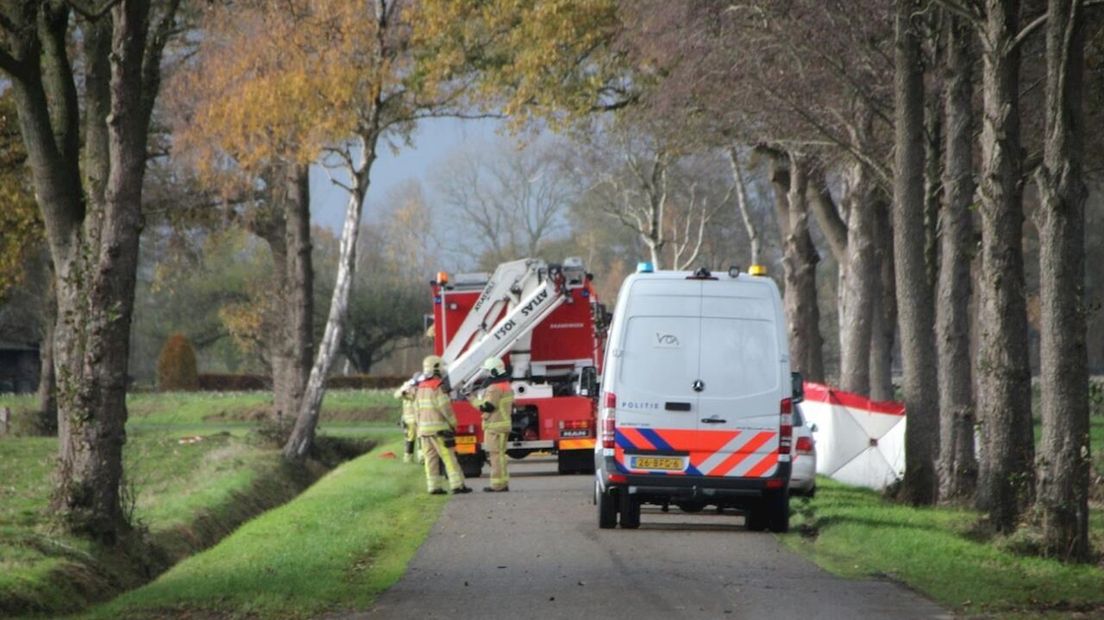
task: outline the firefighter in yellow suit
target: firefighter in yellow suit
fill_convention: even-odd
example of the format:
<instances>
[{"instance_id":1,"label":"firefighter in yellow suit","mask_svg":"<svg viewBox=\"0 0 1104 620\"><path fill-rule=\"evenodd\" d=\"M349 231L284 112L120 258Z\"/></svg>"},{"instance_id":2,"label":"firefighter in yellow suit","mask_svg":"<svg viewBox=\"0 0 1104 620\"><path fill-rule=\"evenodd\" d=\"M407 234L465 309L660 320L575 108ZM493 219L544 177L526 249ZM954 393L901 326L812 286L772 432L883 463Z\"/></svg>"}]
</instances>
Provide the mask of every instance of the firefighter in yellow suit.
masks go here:
<instances>
[{"instance_id":1,"label":"firefighter in yellow suit","mask_svg":"<svg viewBox=\"0 0 1104 620\"><path fill-rule=\"evenodd\" d=\"M464 477L454 452L454 437L456 422L449 397L442 388L443 363L440 357L431 355L422 360L424 377L416 386L414 401L417 429L421 444L427 481L427 490L432 494L445 494L445 479L440 472L443 464L449 487L453 494L472 492L464 483Z\"/></svg>"},{"instance_id":2,"label":"firefighter in yellow suit","mask_svg":"<svg viewBox=\"0 0 1104 620\"><path fill-rule=\"evenodd\" d=\"M489 376L483 388L470 399L471 404L482 412L482 417L484 436L484 445L491 466L490 479L490 486L484 488L483 492L504 492L509 491L506 446L511 427L511 417L514 394L501 359L492 357L485 360L483 367Z\"/></svg>"},{"instance_id":3,"label":"firefighter in yellow suit","mask_svg":"<svg viewBox=\"0 0 1104 620\"><path fill-rule=\"evenodd\" d=\"M402 384L393 394L395 398L401 400L402 408L401 424L404 432L405 446L403 458L403 463L416 462L421 462L421 451L417 447L418 436L417 431L416 414L414 401L417 382L421 379L421 375L416 375Z\"/></svg>"}]
</instances>

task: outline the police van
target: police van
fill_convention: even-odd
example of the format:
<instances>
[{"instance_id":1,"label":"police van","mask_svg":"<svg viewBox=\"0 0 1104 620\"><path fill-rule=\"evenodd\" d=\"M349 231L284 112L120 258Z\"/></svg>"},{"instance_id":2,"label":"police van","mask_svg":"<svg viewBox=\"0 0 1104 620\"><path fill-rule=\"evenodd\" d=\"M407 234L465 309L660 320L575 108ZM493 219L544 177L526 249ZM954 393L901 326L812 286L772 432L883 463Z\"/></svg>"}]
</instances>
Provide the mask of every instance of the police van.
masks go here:
<instances>
[{"instance_id":1,"label":"police van","mask_svg":"<svg viewBox=\"0 0 1104 620\"><path fill-rule=\"evenodd\" d=\"M791 463L793 389L801 380L791 375L785 318L777 285L757 267L744 274L734 267L728 273L656 271L645 262L623 282L609 332L599 406L600 441L595 446L596 474L594 496L600 528L639 528L642 504L674 505L687 512L698 512L709 506L742 510L748 529L784 532L789 527L788 485Z\"/></svg>"}]
</instances>

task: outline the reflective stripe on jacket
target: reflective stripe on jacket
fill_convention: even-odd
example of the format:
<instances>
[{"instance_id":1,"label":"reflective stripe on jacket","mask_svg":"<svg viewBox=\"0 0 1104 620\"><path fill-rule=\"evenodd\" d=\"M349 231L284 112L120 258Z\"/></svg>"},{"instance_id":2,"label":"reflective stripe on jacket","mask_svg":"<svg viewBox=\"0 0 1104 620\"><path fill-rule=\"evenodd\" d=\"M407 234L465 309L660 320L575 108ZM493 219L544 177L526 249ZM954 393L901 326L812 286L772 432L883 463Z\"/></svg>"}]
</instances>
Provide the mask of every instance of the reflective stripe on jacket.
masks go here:
<instances>
[{"instance_id":1,"label":"reflective stripe on jacket","mask_svg":"<svg viewBox=\"0 0 1104 620\"><path fill-rule=\"evenodd\" d=\"M477 409L483 404L488 402L495 406L495 411L488 413L482 413L484 431L501 432L509 432L511 428L511 417L514 394L509 381L501 380L489 385L470 401Z\"/></svg>"},{"instance_id":2,"label":"reflective stripe on jacket","mask_svg":"<svg viewBox=\"0 0 1104 620\"><path fill-rule=\"evenodd\" d=\"M414 405L419 436L425 436L434 435L440 432L454 430L456 422L449 397L441 388L441 379L433 378L419 383L415 392Z\"/></svg>"},{"instance_id":3,"label":"reflective stripe on jacket","mask_svg":"<svg viewBox=\"0 0 1104 620\"><path fill-rule=\"evenodd\" d=\"M416 410L413 395L409 398L404 397L402 400L402 422L408 425L412 425L416 423L417 416L416 415Z\"/></svg>"}]
</instances>

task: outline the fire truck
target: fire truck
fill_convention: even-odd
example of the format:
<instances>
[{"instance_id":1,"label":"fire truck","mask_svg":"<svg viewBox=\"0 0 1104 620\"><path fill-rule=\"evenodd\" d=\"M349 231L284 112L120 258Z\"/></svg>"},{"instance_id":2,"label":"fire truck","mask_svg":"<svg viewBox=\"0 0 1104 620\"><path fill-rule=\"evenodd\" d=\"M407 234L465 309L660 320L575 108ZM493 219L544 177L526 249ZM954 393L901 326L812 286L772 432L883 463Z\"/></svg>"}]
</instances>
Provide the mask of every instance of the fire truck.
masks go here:
<instances>
[{"instance_id":1,"label":"fire truck","mask_svg":"<svg viewBox=\"0 0 1104 620\"><path fill-rule=\"evenodd\" d=\"M523 458L535 452L556 453L559 473L593 473L598 379L610 314L595 296L592 279L579 258L568 258L561 264L548 264L538 259L523 259L500 264L493 273L450 274L441 271L431 283L434 303L433 326L435 353L445 361L445 384L450 393L457 420L456 452L466 477L479 477L485 460L480 414L466 399L483 377L482 365L488 357L501 357L507 366L515 396L507 454L513 458Z\"/></svg>"}]
</instances>

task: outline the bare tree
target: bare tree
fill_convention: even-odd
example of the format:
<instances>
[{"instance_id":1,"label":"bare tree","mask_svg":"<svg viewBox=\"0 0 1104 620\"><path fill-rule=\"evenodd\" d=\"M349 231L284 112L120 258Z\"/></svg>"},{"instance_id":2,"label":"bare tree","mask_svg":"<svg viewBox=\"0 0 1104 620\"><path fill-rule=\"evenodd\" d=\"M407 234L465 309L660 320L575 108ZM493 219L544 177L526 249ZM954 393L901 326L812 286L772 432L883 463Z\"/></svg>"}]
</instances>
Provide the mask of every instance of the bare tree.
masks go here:
<instances>
[{"instance_id":1,"label":"bare tree","mask_svg":"<svg viewBox=\"0 0 1104 620\"><path fill-rule=\"evenodd\" d=\"M936 488L935 462L938 449L938 426L935 342L931 328L934 323L933 294L925 263L924 188L924 89L919 28L912 18L921 6L919 0L896 0L895 102L895 123L896 161L894 179L894 251L898 305L898 316L904 372L904 399L909 418L906 434L906 467L903 490L907 500L915 504L934 503Z\"/></svg>"},{"instance_id":2,"label":"bare tree","mask_svg":"<svg viewBox=\"0 0 1104 620\"><path fill-rule=\"evenodd\" d=\"M731 145L727 150L737 202L738 211L749 240L749 265L761 265L763 258L761 237L758 226L754 222L748 202L747 187L744 179L738 149Z\"/></svg>"},{"instance_id":3,"label":"bare tree","mask_svg":"<svg viewBox=\"0 0 1104 620\"><path fill-rule=\"evenodd\" d=\"M1043 434L1038 473L1037 506L1041 518L1046 552L1065 559L1084 561L1090 558L1088 501L1090 469L1087 349L1083 293L1085 257L1084 240L1084 205L1087 191L1083 180L1084 85L1085 0L1050 0L1047 5L1046 44L1046 130L1043 162L1035 175L1042 200L1037 219L1040 239L1041 335L1041 373Z\"/></svg>"},{"instance_id":4,"label":"bare tree","mask_svg":"<svg viewBox=\"0 0 1104 620\"><path fill-rule=\"evenodd\" d=\"M720 209L730 201L735 186L728 185L722 196L711 190L712 180L718 177L715 163L683 156L679 146L634 128L620 127L612 130L604 144L591 143L587 163L589 170L579 172L588 179L590 193L597 198L600 207L613 218L638 234L656 268L686 269L694 265L700 256L708 225Z\"/></svg>"},{"instance_id":5,"label":"bare tree","mask_svg":"<svg viewBox=\"0 0 1104 620\"><path fill-rule=\"evenodd\" d=\"M981 455L977 501L979 507L987 511L995 528L1007 532L1015 528L1022 512L1034 497L1034 442L1030 403L1030 380L1022 238L1024 218L1022 200L1022 162L1020 119L1020 48L1025 32L1020 29L1020 0L987 0L967 8L956 2L941 2L944 7L965 19L975 28L981 42L983 119L981 137L980 206L982 241L980 274L977 281L979 342L976 364L977 378L977 412L981 427Z\"/></svg>"},{"instance_id":6,"label":"bare tree","mask_svg":"<svg viewBox=\"0 0 1104 620\"><path fill-rule=\"evenodd\" d=\"M975 423L972 367L970 357L970 322L969 303L972 291L971 266L973 255L974 232L971 211L975 190L973 163L974 123L973 104L973 68L976 58L974 34L962 17L952 17L947 44L948 79L945 92L946 137L944 175L944 199L936 328L939 363L940 407L940 426L939 495L941 502L972 498L976 484L977 468L974 446Z\"/></svg>"},{"instance_id":7,"label":"bare tree","mask_svg":"<svg viewBox=\"0 0 1104 620\"><path fill-rule=\"evenodd\" d=\"M437 190L449 210L446 221L464 231L461 251L492 265L525 256L539 256L548 241L565 230L564 212L575 196L578 188L568 177L560 160L562 146L554 144L540 144L522 148L502 142L494 148L466 149L455 154L438 177Z\"/></svg>"},{"instance_id":8,"label":"bare tree","mask_svg":"<svg viewBox=\"0 0 1104 620\"><path fill-rule=\"evenodd\" d=\"M769 158L769 176L774 195L774 204L783 245L783 265L785 289L784 305L789 333L791 365L794 370L803 374L809 381L824 381L823 342L819 326L820 316L817 298L815 273L820 257L811 238L807 200L808 192L808 160L800 155L787 153L761 145L758 150Z\"/></svg>"}]
</instances>

